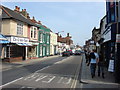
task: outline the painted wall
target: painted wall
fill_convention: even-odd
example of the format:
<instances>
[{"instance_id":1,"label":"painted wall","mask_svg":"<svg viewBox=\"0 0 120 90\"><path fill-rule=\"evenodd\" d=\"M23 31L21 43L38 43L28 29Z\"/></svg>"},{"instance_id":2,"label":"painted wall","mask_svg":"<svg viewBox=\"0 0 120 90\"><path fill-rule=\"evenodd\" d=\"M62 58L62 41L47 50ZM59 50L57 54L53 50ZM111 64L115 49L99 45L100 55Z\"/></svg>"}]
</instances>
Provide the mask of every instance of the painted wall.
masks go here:
<instances>
[{"instance_id":1,"label":"painted wall","mask_svg":"<svg viewBox=\"0 0 120 90\"><path fill-rule=\"evenodd\" d=\"M2 25L1 34L8 35L10 35L10 20L2 20Z\"/></svg>"},{"instance_id":2,"label":"painted wall","mask_svg":"<svg viewBox=\"0 0 120 90\"><path fill-rule=\"evenodd\" d=\"M11 35L23 37L28 37L28 28L27 24L23 23L24 27L23 25L23 35L17 35L17 22L19 21L9 20L3 20L2 23L2 32L1 33L5 35ZM22 23L22 22L21 21L21 23Z\"/></svg>"},{"instance_id":3,"label":"painted wall","mask_svg":"<svg viewBox=\"0 0 120 90\"><path fill-rule=\"evenodd\" d=\"M55 51L54 51L56 47L55 47L57 44L57 34L56 34L52 32L50 32L50 55L54 55L55 53Z\"/></svg>"}]
</instances>

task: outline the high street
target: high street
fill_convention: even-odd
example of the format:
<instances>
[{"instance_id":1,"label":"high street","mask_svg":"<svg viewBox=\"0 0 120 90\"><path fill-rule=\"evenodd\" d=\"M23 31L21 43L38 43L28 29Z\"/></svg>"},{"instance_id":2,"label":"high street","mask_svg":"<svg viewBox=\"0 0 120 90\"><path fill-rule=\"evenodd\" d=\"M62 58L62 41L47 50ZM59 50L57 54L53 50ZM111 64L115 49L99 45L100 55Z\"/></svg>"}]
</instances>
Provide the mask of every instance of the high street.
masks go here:
<instances>
[{"instance_id":1,"label":"high street","mask_svg":"<svg viewBox=\"0 0 120 90\"><path fill-rule=\"evenodd\" d=\"M80 70L81 63L82 59L82 56L78 56L62 57L61 56L59 57L51 58L48 60L43 61L39 62L38 62L21 67L12 69L5 71L3 71L3 78L2 76L3 82L2 80L3 84L2 87L5 88L37 88L75 88L77 84L78 80L79 82L78 78Z\"/></svg>"}]
</instances>

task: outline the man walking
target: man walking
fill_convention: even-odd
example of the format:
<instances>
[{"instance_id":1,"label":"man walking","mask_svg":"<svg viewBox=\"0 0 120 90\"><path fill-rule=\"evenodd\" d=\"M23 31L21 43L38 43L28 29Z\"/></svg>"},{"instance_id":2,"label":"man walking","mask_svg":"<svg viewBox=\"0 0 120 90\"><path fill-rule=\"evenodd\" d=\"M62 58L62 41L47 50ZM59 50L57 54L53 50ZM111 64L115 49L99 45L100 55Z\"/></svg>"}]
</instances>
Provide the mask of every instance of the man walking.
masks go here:
<instances>
[{"instance_id":1,"label":"man walking","mask_svg":"<svg viewBox=\"0 0 120 90\"><path fill-rule=\"evenodd\" d=\"M90 67L92 79L95 75L96 67L96 66L99 60L99 56L96 51L96 50L93 49L91 53L90 54L90 59L89 63L90 61Z\"/></svg>"}]
</instances>

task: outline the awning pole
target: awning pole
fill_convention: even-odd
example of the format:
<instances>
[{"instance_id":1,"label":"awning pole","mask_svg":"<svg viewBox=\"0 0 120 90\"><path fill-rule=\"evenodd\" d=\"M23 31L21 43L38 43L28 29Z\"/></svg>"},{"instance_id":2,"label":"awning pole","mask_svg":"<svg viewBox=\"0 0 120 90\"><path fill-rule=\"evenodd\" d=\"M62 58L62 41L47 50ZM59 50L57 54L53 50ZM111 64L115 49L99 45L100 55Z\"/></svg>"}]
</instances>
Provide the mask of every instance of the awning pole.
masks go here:
<instances>
[{"instance_id":1,"label":"awning pole","mask_svg":"<svg viewBox=\"0 0 120 90\"><path fill-rule=\"evenodd\" d=\"M9 47L9 59L10 57L10 45Z\"/></svg>"}]
</instances>

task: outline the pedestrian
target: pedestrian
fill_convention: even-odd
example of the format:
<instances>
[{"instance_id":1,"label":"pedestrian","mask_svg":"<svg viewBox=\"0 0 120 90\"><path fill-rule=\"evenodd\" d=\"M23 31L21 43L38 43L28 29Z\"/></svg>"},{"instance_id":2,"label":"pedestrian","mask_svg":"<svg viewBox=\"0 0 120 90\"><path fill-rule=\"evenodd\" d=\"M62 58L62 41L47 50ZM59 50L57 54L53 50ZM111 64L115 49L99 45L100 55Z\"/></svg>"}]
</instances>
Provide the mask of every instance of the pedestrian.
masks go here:
<instances>
[{"instance_id":1,"label":"pedestrian","mask_svg":"<svg viewBox=\"0 0 120 90\"><path fill-rule=\"evenodd\" d=\"M86 62L87 64L89 60L89 53L91 52L87 51L85 52Z\"/></svg>"},{"instance_id":2,"label":"pedestrian","mask_svg":"<svg viewBox=\"0 0 120 90\"><path fill-rule=\"evenodd\" d=\"M90 64L91 75L92 79L95 75L96 70L96 66L99 60L99 56L96 51L94 48L90 54L90 62L89 60Z\"/></svg>"},{"instance_id":3,"label":"pedestrian","mask_svg":"<svg viewBox=\"0 0 120 90\"><path fill-rule=\"evenodd\" d=\"M103 60L103 56L101 51L99 55L98 68L98 76L99 78L102 73L102 78L105 78L104 75L105 61Z\"/></svg>"}]
</instances>

